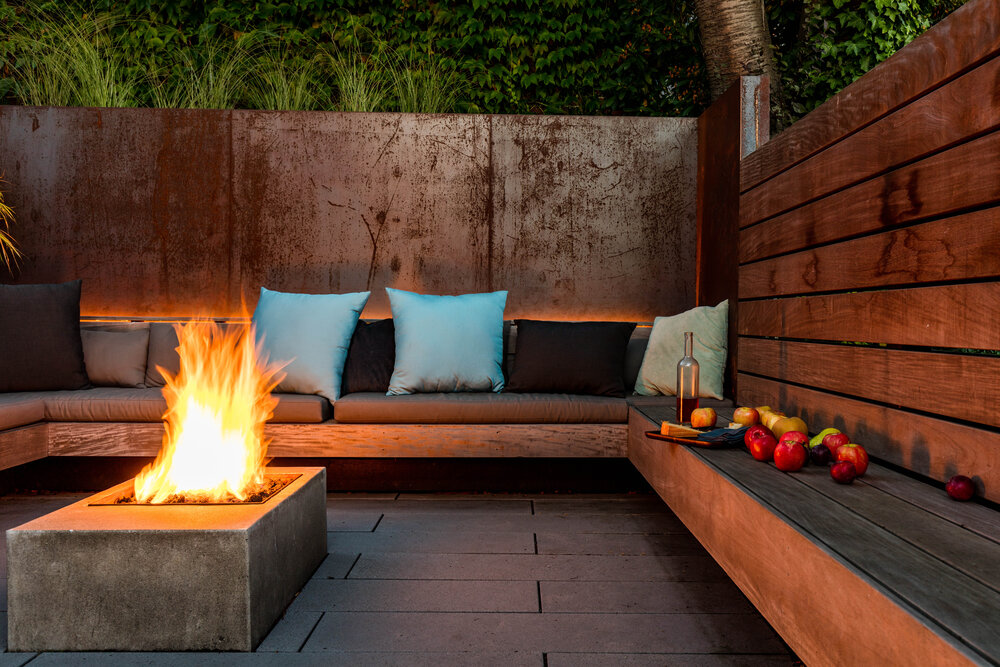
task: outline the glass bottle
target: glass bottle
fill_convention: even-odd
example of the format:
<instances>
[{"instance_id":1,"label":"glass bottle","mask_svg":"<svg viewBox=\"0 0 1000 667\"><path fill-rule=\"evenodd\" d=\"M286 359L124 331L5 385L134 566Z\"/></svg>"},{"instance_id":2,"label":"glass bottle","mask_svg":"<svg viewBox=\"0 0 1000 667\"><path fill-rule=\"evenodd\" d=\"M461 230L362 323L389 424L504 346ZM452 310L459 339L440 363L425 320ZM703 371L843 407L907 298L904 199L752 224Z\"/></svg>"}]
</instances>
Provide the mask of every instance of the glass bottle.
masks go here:
<instances>
[{"instance_id":1,"label":"glass bottle","mask_svg":"<svg viewBox=\"0 0 1000 667\"><path fill-rule=\"evenodd\" d=\"M690 422L692 412L698 408L699 384L699 365L693 354L693 347L694 337L693 332L685 332L684 356L677 364L677 418L680 423Z\"/></svg>"}]
</instances>

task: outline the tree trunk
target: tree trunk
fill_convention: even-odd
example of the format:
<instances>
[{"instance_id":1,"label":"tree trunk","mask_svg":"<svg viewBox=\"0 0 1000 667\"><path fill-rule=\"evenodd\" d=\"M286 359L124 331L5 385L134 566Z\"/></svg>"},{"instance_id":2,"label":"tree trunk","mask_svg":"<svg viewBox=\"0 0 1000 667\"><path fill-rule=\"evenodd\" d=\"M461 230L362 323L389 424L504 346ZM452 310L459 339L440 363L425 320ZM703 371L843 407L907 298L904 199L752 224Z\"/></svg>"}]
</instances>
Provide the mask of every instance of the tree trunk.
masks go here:
<instances>
[{"instance_id":1,"label":"tree trunk","mask_svg":"<svg viewBox=\"0 0 1000 667\"><path fill-rule=\"evenodd\" d=\"M771 83L772 100L776 97L778 81L769 33L762 0L695 0L704 59L706 64L712 100L716 100L732 83L737 77L745 75L767 75Z\"/></svg>"}]
</instances>

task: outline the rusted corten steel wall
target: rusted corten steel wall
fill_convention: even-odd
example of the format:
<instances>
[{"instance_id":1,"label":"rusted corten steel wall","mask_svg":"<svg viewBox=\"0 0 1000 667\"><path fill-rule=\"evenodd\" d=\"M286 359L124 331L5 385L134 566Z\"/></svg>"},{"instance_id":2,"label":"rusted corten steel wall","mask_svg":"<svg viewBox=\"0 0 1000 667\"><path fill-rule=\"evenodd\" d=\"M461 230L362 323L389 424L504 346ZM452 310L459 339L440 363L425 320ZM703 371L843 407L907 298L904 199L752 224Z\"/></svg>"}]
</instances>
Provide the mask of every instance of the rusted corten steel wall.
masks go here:
<instances>
[{"instance_id":1,"label":"rusted corten steel wall","mask_svg":"<svg viewBox=\"0 0 1000 667\"><path fill-rule=\"evenodd\" d=\"M14 232L27 256L15 280L22 283L84 278L82 311L87 315L183 316L240 314L241 298L252 311L260 285L284 291L323 292L374 291L364 317L389 316L385 286L436 294L509 289L507 317L645 320L686 309L694 304L697 119L600 117L459 115L10 107L0 107L0 169L6 173L6 195L18 214Z\"/></svg>"}]
</instances>

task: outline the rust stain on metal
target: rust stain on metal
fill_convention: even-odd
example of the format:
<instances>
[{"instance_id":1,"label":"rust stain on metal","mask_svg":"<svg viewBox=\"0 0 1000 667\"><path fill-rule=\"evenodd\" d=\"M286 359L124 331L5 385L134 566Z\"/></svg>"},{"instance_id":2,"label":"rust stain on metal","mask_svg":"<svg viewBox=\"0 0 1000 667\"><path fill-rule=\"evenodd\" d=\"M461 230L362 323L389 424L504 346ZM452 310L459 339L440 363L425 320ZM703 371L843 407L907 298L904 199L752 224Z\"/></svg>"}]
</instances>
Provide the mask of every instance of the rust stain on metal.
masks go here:
<instances>
[{"instance_id":1,"label":"rust stain on metal","mask_svg":"<svg viewBox=\"0 0 1000 667\"><path fill-rule=\"evenodd\" d=\"M3 107L0 117L0 143L13 171L9 172L26 260L20 283L83 278L85 315L236 315L243 299L252 310L261 285L285 291L326 292L373 290L365 318L390 315L384 286L437 294L510 289L507 316L564 319L649 319L694 305L695 119L383 114Z\"/></svg>"}]
</instances>

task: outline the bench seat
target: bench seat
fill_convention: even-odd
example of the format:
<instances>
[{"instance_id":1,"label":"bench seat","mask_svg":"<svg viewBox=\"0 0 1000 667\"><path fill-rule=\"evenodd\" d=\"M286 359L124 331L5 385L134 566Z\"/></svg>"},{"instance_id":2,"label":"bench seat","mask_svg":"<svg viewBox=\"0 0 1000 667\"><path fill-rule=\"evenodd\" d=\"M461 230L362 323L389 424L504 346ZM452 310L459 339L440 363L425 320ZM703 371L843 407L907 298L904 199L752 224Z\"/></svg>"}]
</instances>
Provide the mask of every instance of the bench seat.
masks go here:
<instances>
[{"instance_id":1,"label":"bench seat","mask_svg":"<svg viewBox=\"0 0 1000 667\"><path fill-rule=\"evenodd\" d=\"M792 475L753 460L743 449L704 450L645 438L644 432L673 417L673 410L633 408L630 414L629 459L806 664L912 664L916 655L922 664L996 664L1000 656L1000 513L984 506L951 502L941 489L873 463L866 475L850 485L835 485L825 469L809 466Z\"/></svg>"}]
</instances>

